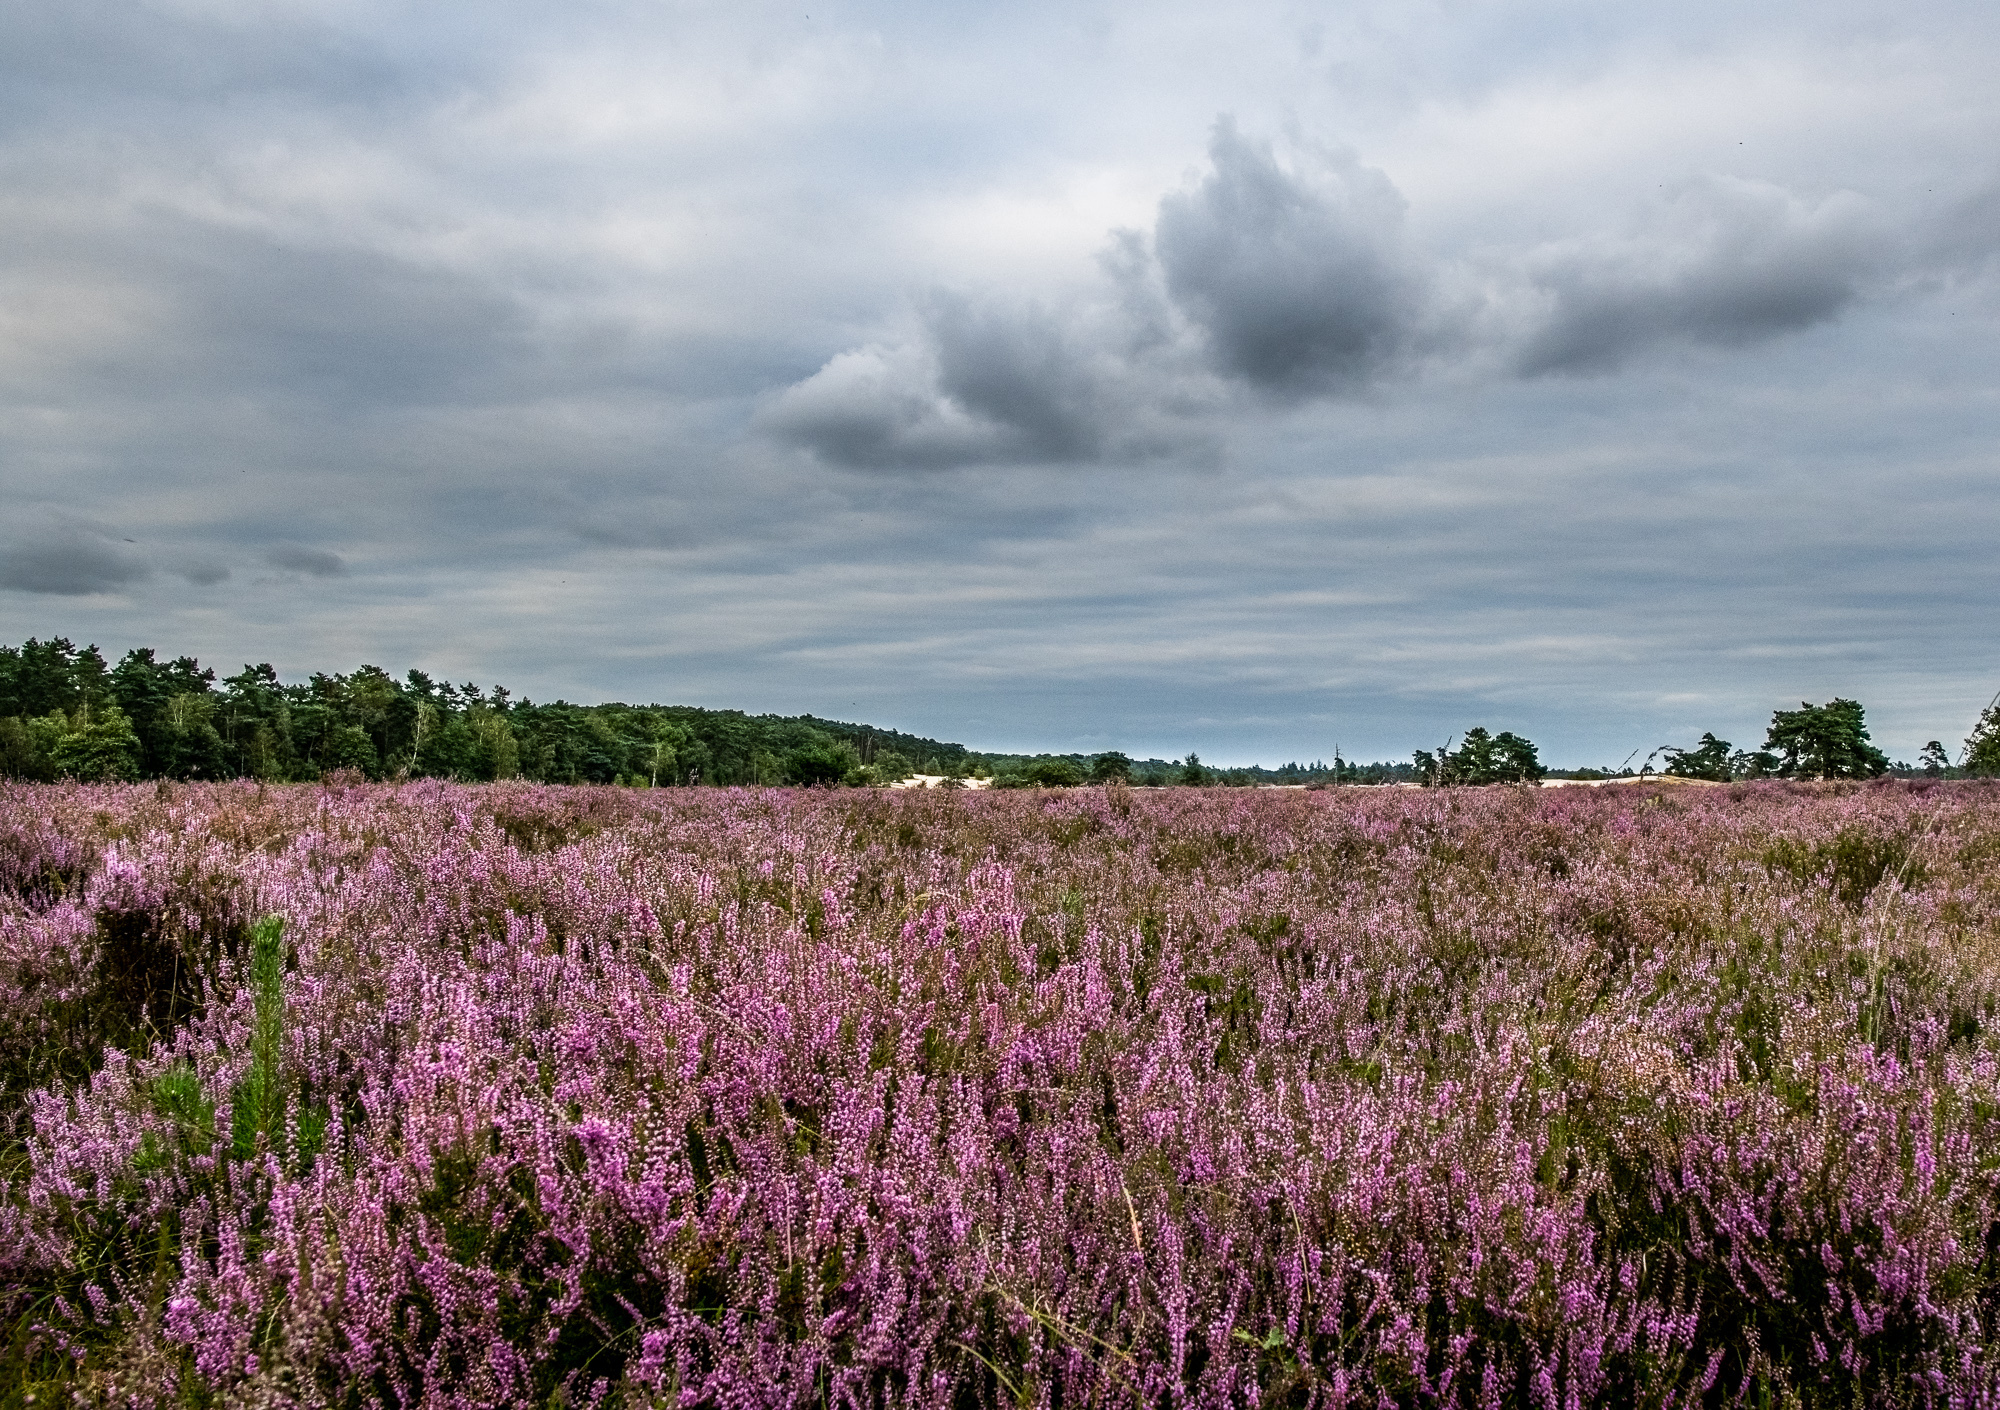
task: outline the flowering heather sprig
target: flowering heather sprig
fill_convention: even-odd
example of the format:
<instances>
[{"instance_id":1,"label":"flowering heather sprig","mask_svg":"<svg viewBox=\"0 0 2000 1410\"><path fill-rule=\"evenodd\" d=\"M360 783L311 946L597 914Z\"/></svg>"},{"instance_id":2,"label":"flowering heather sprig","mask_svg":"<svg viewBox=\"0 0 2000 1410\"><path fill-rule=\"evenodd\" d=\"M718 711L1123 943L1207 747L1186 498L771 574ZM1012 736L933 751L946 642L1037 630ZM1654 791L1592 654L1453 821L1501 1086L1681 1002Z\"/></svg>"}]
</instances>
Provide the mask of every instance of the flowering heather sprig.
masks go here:
<instances>
[{"instance_id":1,"label":"flowering heather sprig","mask_svg":"<svg viewBox=\"0 0 2000 1410\"><path fill-rule=\"evenodd\" d=\"M927 794L422 785L399 787L0 788L0 1295L14 1331L0 1401L342 1405L1189 1405L1986 1404L1995 1401L2000 1239L2000 791L1974 785L1709 789Z\"/></svg>"}]
</instances>

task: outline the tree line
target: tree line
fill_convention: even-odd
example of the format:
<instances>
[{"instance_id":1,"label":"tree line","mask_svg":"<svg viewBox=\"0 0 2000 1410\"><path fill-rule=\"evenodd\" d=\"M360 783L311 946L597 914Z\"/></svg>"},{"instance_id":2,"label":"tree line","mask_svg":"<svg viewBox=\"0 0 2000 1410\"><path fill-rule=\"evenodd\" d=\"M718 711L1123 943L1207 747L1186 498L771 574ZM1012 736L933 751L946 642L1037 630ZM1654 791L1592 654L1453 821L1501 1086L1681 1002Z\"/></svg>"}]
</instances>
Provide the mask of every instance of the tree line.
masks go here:
<instances>
[{"instance_id":1,"label":"tree line","mask_svg":"<svg viewBox=\"0 0 2000 1410\"><path fill-rule=\"evenodd\" d=\"M1123 753L1019 755L975 753L964 746L857 723L681 706L538 704L498 686L455 685L412 669L400 681L373 664L285 685L267 663L222 678L189 655L163 660L153 648L133 649L111 665L97 649L60 638L0 647L0 777L28 780L228 779L315 780L346 771L375 780L412 777L652 785L880 784L920 773L950 777L989 776L998 787L1062 787L1116 780L1140 786L1420 784L1434 786L1533 783L1549 775L1530 739L1477 726L1437 751L1417 750L1410 762L1295 761L1276 768L1206 766L1192 750L1182 759L1132 759ZM1870 741L1862 705L1846 698L1775 711L1762 748L1742 751L1710 732L1691 747L1659 746L1638 771L1720 782L1766 778L1845 779L1918 772L1938 776L2000 776L2000 696L1982 714L1955 763L1939 740L1927 743L1917 766L1894 765ZM1631 776L1623 769L1566 771L1571 778Z\"/></svg>"},{"instance_id":2,"label":"tree line","mask_svg":"<svg viewBox=\"0 0 2000 1410\"><path fill-rule=\"evenodd\" d=\"M1704 733L1693 748L1661 747L1653 754L1664 759L1664 774L1718 782L1753 780L1761 778L1868 779L1892 772L1932 774L2000 772L1991 735L1993 710L1989 709L1967 743L1964 757L1978 759L1973 769L1955 769L1940 740L1926 743L1918 766L1894 765L1870 740L1861 703L1838 697L1819 706L1803 701L1797 710L1775 710L1762 749L1740 750L1712 733Z\"/></svg>"},{"instance_id":3,"label":"tree line","mask_svg":"<svg viewBox=\"0 0 2000 1410\"><path fill-rule=\"evenodd\" d=\"M1360 764L1337 757L1332 761L1290 762L1275 768L1261 766L1215 767L1203 764L1195 751L1175 760L1154 758L1135 760L1116 750L1096 754L982 755L981 762L990 772L995 788L1061 787L1117 781L1143 787L1300 785L1312 788L1337 784L1375 784L1415 781L1415 771L1410 764L1387 762Z\"/></svg>"},{"instance_id":4,"label":"tree line","mask_svg":"<svg viewBox=\"0 0 2000 1410\"><path fill-rule=\"evenodd\" d=\"M1916 766L1894 764L1871 742L1862 704L1839 697L1820 706L1804 701L1797 710L1775 710L1762 749L1741 750L1710 732L1689 748L1666 745L1654 749L1639 769L1550 771L1541 763L1537 746L1522 735L1475 726L1436 751L1417 750L1409 764L1351 764L1337 756L1334 763L1288 764L1280 768L1207 769L1192 752L1180 761L1133 761L1123 754L1004 756L996 763L996 787L1068 786L1114 779L1152 786L1415 783L1427 787L1536 783L1546 777L1593 779L1663 775L1715 782L1747 781L1766 778L1812 780L1865 779L1893 773L1949 777L2000 776L2000 696L1984 711L1954 764L1940 741L1927 742Z\"/></svg>"},{"instance_id":5,"label":"tree line","mask_svg":"<svg viewBox=\"0 0 2000 1410\"><path fill-rule=\"evenodd\" d=\"M1652 773L1654 759L1662 760L1662 775L1714 782L1733 782L1772 778L1811 780L1869 779L1893 772L1934 776L1986 776L2000 774L2000 697L1983 713L1954 765L1940 740L1926 743L1917 766L1893 764L1871 741L1861 703L1838 697L1821 705L1801 701L1800 708L1774 710L1762 748L1743 751L1709 731L1692 747L1658 746L1647 758L1637 776ZM1506 732L1496 735L1475 727L1456 751L1416 752L1415 761L1420 781L1428 785L1536 781L1545 775L1531 742ZM1629 771L1574 770L1567 774L1574 779L1632 776Z\"/></svg>"},{"instance_id":6,"label":"tree line","mask_svg":"<svg viewBox=\"0 0 2000 1410\"><path fill-rule=\"evenodd\" d=\"M1664 775L1716 782L1733 782L1772 778L1813 780L1866 779L1890 774L1934 777L2000 777L2000 696L1984 710L1954 761L1940 739L1926 742L1916 764L1894 763L1871 741L1862 704L1840 697L1819 705L1802 701L1798 709L1774 710L1762 748L1746 751L1708 731L1692 747L1658 746L1647 758L1639 774L1651 773L1654 759L1661 760ZM1610 773L1582 769L1571 777L1611 777Z\"/></svg>"},{"instance_id":7,"label":"tree line","mask_svg":"<svg viewBox=\"0 0 2000 1410\"><path fill-rule=\"evenodd\" d=\"M314 780L348 770L365 778L443 777L474 781L519 777L541 782L688 785L875 783L916 772L967 773L976 761L963 746L861 724L680 706L537 704L499 686L455 685L412 669L400 681L373 664L286 685L269 664L250 665L224 678L189 655L163 660L153 648L134 649L111 665L97 649L57 638L0 648L0 776L29 780L229 779Z\"/></svg>"}]
</instances>

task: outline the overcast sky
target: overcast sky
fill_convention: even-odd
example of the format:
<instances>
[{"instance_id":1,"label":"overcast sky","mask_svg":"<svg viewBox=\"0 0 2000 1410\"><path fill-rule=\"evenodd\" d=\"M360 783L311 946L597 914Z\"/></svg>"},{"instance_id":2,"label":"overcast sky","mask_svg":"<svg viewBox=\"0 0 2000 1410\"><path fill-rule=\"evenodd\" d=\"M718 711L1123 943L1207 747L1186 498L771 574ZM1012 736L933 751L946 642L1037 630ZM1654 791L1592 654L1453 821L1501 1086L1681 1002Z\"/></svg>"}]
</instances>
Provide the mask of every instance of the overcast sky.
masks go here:
<instances>
[{"instance_id":1,"label":"overcast sky","mask_svg":"<svg viewBox=\"0 0 2000 1410\"><path fill-rule=\"evenodd\" d=\"M1183 754L1224 762L1401 757L1479 724L1528 734L1556 765L1604 764L1709 730L1751 748L1774 708L1852 696L1892 756L1962 739L2000 683L2000 7L1982 3L1611 6L1579 0L1361 0L1357 3L608 3L37 0L0 11L0 640L54 635L303 672L373 663L578 700L653 700L869 720L981 747Z\"/></svg>"}]
</instances>

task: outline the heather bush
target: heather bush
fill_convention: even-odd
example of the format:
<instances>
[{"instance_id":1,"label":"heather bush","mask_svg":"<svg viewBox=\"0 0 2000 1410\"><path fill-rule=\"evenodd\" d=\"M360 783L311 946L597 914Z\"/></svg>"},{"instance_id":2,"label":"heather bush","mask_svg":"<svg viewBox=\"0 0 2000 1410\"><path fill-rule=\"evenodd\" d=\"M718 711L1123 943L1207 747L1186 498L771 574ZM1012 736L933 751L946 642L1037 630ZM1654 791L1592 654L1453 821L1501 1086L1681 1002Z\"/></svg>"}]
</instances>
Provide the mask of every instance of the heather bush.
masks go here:
<instances>
[{"instance_id":1,"label":"heather bush","mask_svg":"<svg viewBox=\"0 0 2000 1410\"><path fill-rule=\"evenodd\" d=\"M0 1404L599 1405L1973 1405L1994 1401L2000 1129L2000 791L1977 784L1759 785L1707 790L1072 790L1004 793L576 789L428 784L0 789Z\"/></svg>"}]
</instances>

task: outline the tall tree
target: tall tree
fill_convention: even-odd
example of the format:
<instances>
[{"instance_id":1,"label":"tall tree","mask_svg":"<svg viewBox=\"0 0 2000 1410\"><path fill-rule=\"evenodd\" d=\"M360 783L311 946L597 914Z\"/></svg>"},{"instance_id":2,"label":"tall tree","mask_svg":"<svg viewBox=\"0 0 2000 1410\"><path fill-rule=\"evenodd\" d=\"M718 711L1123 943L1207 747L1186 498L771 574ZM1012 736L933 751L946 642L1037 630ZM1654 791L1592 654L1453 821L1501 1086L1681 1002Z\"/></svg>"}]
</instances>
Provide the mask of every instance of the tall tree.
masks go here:
<instances>
[{"instance_id":1,"label":"tall tree","mask_svg":"<svg viewBox=\"0 0 2000 1410\"><path fill-rule=\"evenodd\" d=\"M1428 786L1478 785L1538 782L1545 772L1532 741L1508 731L1493 735L1481 725L1468 730L1457 751L1447 749L1434 756L1428 751L1417 751L1414 758L1418 778Z\"/></svg>"},{"instance_id":2,"label":"tall tree","mask_svg":"<svg viewBox=\"0 0 2000 1410\"><path fill-rule=\"evenodd\" d=\"M1883 774L1889 767L1888 757L1870 743L1862 706L1855 701L1838 698L1818 707L1804 701L1798 711L1775 710L1764 747L1779 756L1778 774L1787 777L1827 779L1870 778Z\"/></svg>"},{"instance_id":3,"label":"tall tree","mask_svg":"<svg viewBox=\"0 0 2000 1410\"><path fill-rule=\"evenodd\" d=\"M271 664L261 662L225 679L217 726L227 749L231 771L237 776L277 779L287 777L296 759L290 727L290 701Z\"/></svg>"},{"instance_id":4,"label":"tall tree","mask_svg":"<svg viewBox=\"0 0 2000 1410\"><path fill-rule=\"evenodd\" d=\"M45 642L31 638L18 649L0 649L0 714L45 718L51 711L72 711L82 704L98 702L108 697L105 661L94 645L79 649L66 638L58 637Z\"/></svg>"}]
</instances>

